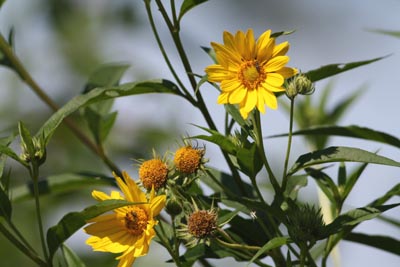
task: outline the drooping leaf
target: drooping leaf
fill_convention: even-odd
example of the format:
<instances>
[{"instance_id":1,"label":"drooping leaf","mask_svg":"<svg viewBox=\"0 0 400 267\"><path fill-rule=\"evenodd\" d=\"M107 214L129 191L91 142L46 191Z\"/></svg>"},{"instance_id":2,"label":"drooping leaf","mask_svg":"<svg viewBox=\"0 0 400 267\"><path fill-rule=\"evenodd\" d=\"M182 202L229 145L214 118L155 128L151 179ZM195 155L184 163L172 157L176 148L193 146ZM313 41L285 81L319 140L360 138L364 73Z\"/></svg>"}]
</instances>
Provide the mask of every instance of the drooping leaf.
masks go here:
<instances>
[{"instance_id":1,"label":"drooping leaf","mask_svg":"<svg viewBox=\"0 0 400 267\"><path fill-rule=\"evenodd\" d=\"M359 243L365 245L366 245L392 253L400 256L400 240L398 240L392 237L387 236L375 235L369 235L361 233L358 233L352 232L345 237L345 240Z\"/></svg>"},{"instance_id":2,"label":"drooping leaf","mask_svg":"<svg viewBox=\"0 0 400 267\"><path fill-rule=\"evenodd\" d=\"M61 123L63 119L80 108L99 101L125 96L132 95L152 93L164 93L177 94L177 88L174 83L167 80L155 80L153 81L149 81L134 83L128 83L113 87L99 88L94 89L86 94L80 95L75 97L66 104L48 119L35 136L43 138L44 145L46 146L54 132Z\"/></svg>"},{"instance_id":3,"label":"drooping leaf","mask_svg":"<svg viewBox=\"0 0 400 267\"><path fill-rule=\"evenodd\" d=\"M400 148L400 139L392 135L379 131L364 127L353 125L348 126L322 126L305 129L293 132L293 135L320 136L336 136L349 137L378 142ZM280 137L287 136L287 134L280 135L275 135L270 137Z\"/></svg>"},{"instance_id":4,"label":"drooping leaf","mask_svg":"<svg viewBox=\"0 0 400 267\"><path fill-rule=\"evenodd\" d=\"M301 169L320 164L332 162L358 162L371 163L391 166L400 167L400 162L395 161L391 159L357 148L333 146L328 148L308 153L300 156L290 170L289 175L293 174Z\"/></svg>"},{"instance_id":5,"label":"drooping leaf","mask_svg":"<svg viewBox=\"0 0 400 267\"><path fill-rule=\"evenodd\" d=\"M330 177L325 173L317 169L311 168L305 168L306 173L316 180L317 183L320 188L330 200L332 204L341 202L341 197L338 189L336 185L333 181L331 177Z\"/></svg>"},{"instance_id":6,"label":"drooping leaf","mask_svg":"<svg viewBox=\"0 0 400 267\"><path fill-rule=\"evenodd\" d=\"M383 56L385 57L378 57L370 60L360 61L348 63L332 64L323 66L317 69L306 72L305 75L313 82L315 82L328 77L333 76L342 72L365 65L375 62L387 57L388 56Z\"/></svg>"},{"instance_id":7,"label":"drooping leaf","mask_svg":"<svg viewBox=\"0 0 400 267\"><path fill-rule=\"evenodd\" d=\"M62 246L62 250L64 258L68 267L86 267L86 266L76 253L67 246L64 243Z\"/></svg>"},{"instance_id":8,"label":"drooping leaf","mask_svg":"<svg viewBox=\"0 0 400 267\"><path fill-rule=\"evenodd\" d=\"M255 261L258 257L267 252L273 249L289 243L291 242L289 237L275 237L267 242L253 257L249 262L247 265L248 266Z\"/></svg>"},{"instance_id":9,"label":"drooping leaf","mask_svg":"<svg viewBox=\"0 0 400 267\"><path fill-rule=\"evenodd\" d=\"M100 215L108 211L121 207L128 205L134 205L139 203L134 203L123 200L106 200L89 207L80 212L72 212L65 215L58 223L58 224L48 229L47 234L47 244L49 249L50 257L52 258L57 249L61 246L61 244L65 241L78 230L85 225L87 221Z\"/></svg>"},{"instance_id":10,"label":"drooping leaf","mask_svg":"<svg viewBox=\"0 0 400 267\"><path fill-rule=\"evenodd\" d=\"M179 14L179 16L178 20L181 20L184 14L186 13L191 9L198 5L207 1L209 0L184 0L184 1L181 6Z\"/></svg>"}]
</instances>

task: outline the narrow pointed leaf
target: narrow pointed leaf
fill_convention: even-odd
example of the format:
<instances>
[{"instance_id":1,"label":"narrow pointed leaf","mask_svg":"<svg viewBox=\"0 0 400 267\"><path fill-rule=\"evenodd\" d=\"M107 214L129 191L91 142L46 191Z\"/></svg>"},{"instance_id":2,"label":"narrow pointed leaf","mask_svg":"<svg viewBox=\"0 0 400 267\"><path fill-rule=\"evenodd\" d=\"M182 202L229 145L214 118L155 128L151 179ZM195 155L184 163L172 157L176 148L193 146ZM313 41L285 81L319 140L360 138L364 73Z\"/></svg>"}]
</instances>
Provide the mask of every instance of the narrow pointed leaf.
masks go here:
<instances>
[{"instance_id":1,"label":"narrow pointed leaf","mask_svg":"<svg viewBox=\"0 0 400 267\"><path fill-rule=\"evenodd\" d=\"M361 222L375 218L385 211L398 207L400 203L395 204L378 206L374 207L368 207L370 206L355 209L345 213L337 217L331 224L327 225L327 232L330 234L334 234L342 230L345 226L353 227Z\"/></svg>"},{"instance_id":2,"label":"narrow pointed leaf","mask_svg":"<svg viewBox=\"0 0 400 267\"><path fill-rule=\"evenodd\" d=\"M10 200L7 193L3 188L4 187L0 186L0 217L3 217L9 220L11 219L12 207Z\"/></svg>"},{"instance_id":3,"label":"narrow pointed leaf","mask_svg":"<svg viewBox=\"0 0 400 267\"><path fill-rule=\"evenodd\" d=\"M290 176L288 179L287 185L285 191L285 195L290 198L294 200L297 198L298 193L300 189L306 186L307 186L308 181L307 179L307 175L298 175L294 176Z\"/></svg>"},{"instance_id":4,"label":"narrow pointed leaf","mask_svg":"<svg viewBox=\"0 0 400 267\"><path fill-rule=\"evenodd\" d=\"M94 89L85 94L77 96L71 100L54 114L41 128L36 135L43 138L44 144L46 146L54 132L61 123L63 119L80 108L96 102L124 96L141 94L154 93L164 93L177 94L178 90L175 84L167 80L152 80L154 81L149 81L134 83L128 83L113 87L99 88Z\"/></svg>"},{"instance_id":5,"label":"narrow pointed leaf","mask_svg":"<svg viewBox=\"0 0 400 267\"><path fill-rule=\"evenodd\" d=\"M67 246L64 243L62 246L63 255L67 264L68 267L86 267L86 266L76 253Z\"/></svg>"},{"instance_id":6,"label":"narrow pointed leaf","mask_svg":"<svg viewBox=\"0 0 400 267\"><path fill-rule=\"evenodd\" d=\"M372 202L371 202L370 206L376 206L381 205L388 201L388 200L394 196L400 196L400 182L393 187L386 193L381 197L380 197Z\"/></svg>"},{"instance_id":7,"label":"narrow pointed leaf","mask_svg":"<svg viewBox=\"0 0 400 267\"><path fill-rule=\"evenodd\" d=\"M358 162L371 163L391 166L400 167L400 162L395 161L393 160L361 149L349 147L342 147L334 146L325 149L319 150L305 154L299 157L295 163L289 171L289 175L290 175L302 169L315 165L332 162Z\"/></svg>"},{"instance_id":8,"label":"narrow pointed leaf","mask_svg":"<svg viewBox=\"0 0 400 267\"><path fill-rule=\"evenodd\" d=\"M272 249L279 247L286 244L290 243L290 238L288 237L275 237L269 241L258 251L257 252L249 262L247 266L248 266L252 263L260 256L264 253L265 253L271 250Z\"/></svg>"},{"instance_id":9,"label":"narrow pointed leaf","mask_svg":"<svg viewBox=\"0 0 400 267\"><path fill-rule=\"evenodd\" d=\"M381 29L373 29L368 31L373 32L386 35L398 38L400 38L400 31L383 30Z\"/></svg>"},{"instance_id":10,"label":"narrow pointed leaf","mask_svg":"<svg viewBox=\"0 0 400 267\"><path fill-rule=\"evenodd\" d=\"M293 135L311 135L336 136L349 137L378 142L400 148L400 139L392 135L379 131L364 127L353 125L348 126L329 126L315 127L294 132ZM287 134L280 135L275 135L270 137L280 137L287 136Z\"/></svg>"},{"instance_id":11,"label":"narrow pointed leaf","mask_svg":"<svg viewBox=\"0 0 400 267\"><path fill-rule=\"evenodd\" d=\"M132 205L137 204L123 200L106 200L87 208L80 212L72 212L67 214L60 220L58 224L50 228L47 232L47 243L49 250L51 258L64 241L65 241L78 230L85 225L87 221L100 215L108 211L121 207L128 205Z\"/></svg>"},{"instance_id":12,"label":"narrow pointed leaf","mask_svg":"<svg viewBox=\"0 0 400 267\"><path fill-rule=\"evenodd\" d=\"M379 249L383 250L387 252L395 254L400 256L400 240L387 236L375 235L369 235L361 233L353 233L355 232L348 234L345 238L345 240L359 243L365 245L366 245Z\"/></svg>"},{"instance_id":13,"label":"narrow pointed leaf","mask_svg":"<svg viewBox=\"0 0 400 267\"><path fill-rule=\"evenodd\" d=\"M343 63L339 64L332 64L323 66L317 69L306 72L305 75L313 82L315 82L331 76L333 76L342 72L365 65L372 63L387 57L388 56L383 56L385 57L380 57L369 60L353 62L344 64Z\"/></svg>"},{"instance_id":14,"label":"narrow pointed leaf","mask_svg":"<svg viewBox=\"0 0 400 267\"><path fill-rule=\"evenodd\" d=\"M188 12L191 9L198 5L207 1L209 0L185 0L182 4L180 10L179 16L179 20L181 20L184 14Z\"/></svg>"},{"instance_id":15,"label":"narrow pointed leaf","mask_svg":"<svg viewBox=\"0 0 400 267\"><path fill-rule=\"evenodd\" d=\"M206 131L212 135L208 136L204 135L199 135L191 137L193 139L199 139L211 142L219 146L221 149L230 154L235 155L237 151L237 148L230 138L222 134L217 131L209 129L204 127L199 126L195 126Z\"/></svg>"},{"instance_id":16,"label":"narrow pointed leaf","mask_svg":"<svg viewBox=\"0 0 400 267\"><path fill-rule=\"evenodd\" d=\"M12 149L7 146L0 145L0 154L2 154L6 155L11 158L15 160L24 166L28 166L28 164L19 157Z\"/></svg>"}]
</instances>

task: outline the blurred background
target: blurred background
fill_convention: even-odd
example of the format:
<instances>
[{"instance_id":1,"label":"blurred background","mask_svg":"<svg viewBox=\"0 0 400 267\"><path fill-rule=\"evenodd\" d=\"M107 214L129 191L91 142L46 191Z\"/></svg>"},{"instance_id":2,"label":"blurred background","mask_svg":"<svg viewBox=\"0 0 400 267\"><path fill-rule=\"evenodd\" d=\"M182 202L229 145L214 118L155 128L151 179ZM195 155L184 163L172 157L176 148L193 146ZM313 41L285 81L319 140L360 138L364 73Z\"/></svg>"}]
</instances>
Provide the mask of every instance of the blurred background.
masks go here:
<instances>
[{"instance_id":1,"label":"blurred background","mask_svg":"<svg viewBox=\"0 0 400 267\"><path fill-rule=\"evenodd\" d=\"M375 33L375 29L400 31L400 0L333 1L211 0L188 12L182 21L181 35L195 73L203 75L206 66L212 63L200 46L208 46L211 41L222 42L222 31L235 32L253 27L256 37L269 28L273 31L296 30L292 35L281 37L278 41L288 40L291 44L289 65L305 72L327 64L352 62L390 55L382 60L317 83L314 101L329 81L335 86L328 104L333 105L360 88L364 91L339 124L344 126L353 124L378 130L400 137L399 109L400 89L400 39ZM173 79L162 59L148 22L143 1L133 0L108 1L104 0L8 0L0 11L0 30L6 37L12 28L15 32L15 49L21 60L36 80L60 106L82 91L88 76L102 63L123 62L131 65L121 82L160 78ZM134 177L138 175L132 159L149 158L153 148L162 155L167 149L174 150L181 136L200 132L189 123L206 126L200 113L182 99L167 95L144 95L116 99L114 108L118 113L117 121L107 141L106 148L111 158ZM1 66L0 71L0 130L3 137L17 128L17 121L23 120L33 133L51 116L51 112L13 72ZM53 176L80 171L109 172L96 157L75 138L67 128L60 126L48 148L48 159L40 172L44 176ZM397 183L400 175L398 169L379 166L369 166L367 172L358 183L347 201L346 209L362 206L382 195ZM398 266L400 259L392 254L344 241L340 246L343 267L358 266ZM80 210L94 202L90 197L91 187L84 191L42 198L46 227L53 225L67 212ZM116 266L113 255L93 252L83 243L87 236L80 231L67 242L90 266ZM288 132L288 115L282 108L275 111L268 110L263 117L264 132L266 136ZM379 153L399 161L400 151L382 144L335 137L329 144L354 146ZM31 262L18 252L0 235L0 257L2 266L30 266ZM34 217L31 201L21 201L14 205L14 217L31 239L36 241L36 225L27 225L27 216ZM282 148L287 144L283 138L265 140L275 170L280 174L285 152ZM173 266L164 262L170 258L154 241L149 256L138 259L135 266ZM399 229L374 219L356 228L360 232L389 235L400 238ZM205 85L201 89L207 104L218 125L223 126L224 108L216 104L217 90ZM155 8L154 14L161 36L177 70L184 75L168 32ZM207 143L207 155L212 165L225 170L225 162L215 146ZM27 173L8 161L12 168L13 186L24 185L28 179ZM300 155L308 151L303 139L295 137L292 162ZM312 181L302 193L301 198L317 202L315 186ZM399 209L386 214L400 219ZM232 264L229 258L219 265Z\"/></svg>"}]
</instances>

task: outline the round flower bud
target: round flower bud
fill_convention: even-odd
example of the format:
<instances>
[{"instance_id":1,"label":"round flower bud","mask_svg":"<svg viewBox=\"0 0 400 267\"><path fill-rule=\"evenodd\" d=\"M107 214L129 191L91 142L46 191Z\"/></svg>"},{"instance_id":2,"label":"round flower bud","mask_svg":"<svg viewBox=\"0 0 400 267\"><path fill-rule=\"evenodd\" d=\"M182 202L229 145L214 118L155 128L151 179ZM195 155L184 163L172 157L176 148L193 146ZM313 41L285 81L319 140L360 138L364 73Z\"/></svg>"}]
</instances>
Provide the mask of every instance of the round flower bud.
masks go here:
<instances>
[{"instance_id":1,"label":"round flower bud","mask_svg":"<svg viewBox=\"0 0 400 267\"><path fill-rule=\"evenodd\" d=\"M196 172L200 167L202 163L202 158L204 154L204 149L198 149L194 148L191 146L185 146L180 148L175 152L174 163L176 168L179 172L187 174L192 174Z\"/></svg>"},{"instance_id":2,"label":"round flower bud","mask_svg":"<svg viewBox=\"0 0 400 267\"><path fill-rule=\"evenodd\" d=\"M140 165L139 172L139 178L141 181L143 185L147 190L151 190L152 186L154 186L154 190L157 190L165 185L166 182L168 177L168 168L166 164L161 159L155 158L150 160L145 161Z\"/></svg>"},{"instance_id":3,"label":"round flower bud","mask_svg":"<svg viewBox=\"0 0 400 267\"><path fill-rule=\"evenodd\" d=\"M315 88L311 80L307 78L307 76L303 74L298 74L290 81L287 87L286 92L287 96L291 99L292 99L298 94L306 95L311 94L314 92Z\"/></svg>"}]
</instances>

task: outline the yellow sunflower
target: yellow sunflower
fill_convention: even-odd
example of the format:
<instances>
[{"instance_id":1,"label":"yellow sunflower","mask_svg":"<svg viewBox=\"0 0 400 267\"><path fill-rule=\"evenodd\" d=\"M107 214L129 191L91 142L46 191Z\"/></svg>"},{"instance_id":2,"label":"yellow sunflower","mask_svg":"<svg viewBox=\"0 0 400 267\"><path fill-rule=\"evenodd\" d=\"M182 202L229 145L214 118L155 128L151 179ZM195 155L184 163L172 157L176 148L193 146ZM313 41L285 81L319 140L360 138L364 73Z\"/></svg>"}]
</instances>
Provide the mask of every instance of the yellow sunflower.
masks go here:
<instances>
[{"instance_id":1,"label":"yellow sunflower","mask_svg":"<svg viewBox=\"0 0 400 267\"><path fill-rule=\"evenodd\" d=\"M271 37L271 30L267 30L256 41L254 37L253 30L250 29L245 33L239 30L234 37L230 32L223 32L223 40L224 44L220 44L212 42L211 44L216 54L217 64L210 65L205 70L208 75L209 82L220 82L221 93L218 99L218 104L239 104L239 109L242 117L246 119L251 111L256 107L260 112L265 113L265 104L272 109L277 109L277 100L274 93L286 91L283 87L284 80L296 74L298 70L284 66L289 62L289 57L285 55L289 48L289 43L285 42L275 45L275 38Z\"/></svg>"},{"instance_id":2,"label":"yellow sunflower","mask_svg":"<svg viewBox=\"0 0 400 267\"><path fill-rule=\"evenodd\" d=\"M149 199L146 198L146 194L142 192L133 180L129 176L126 172L123 172L124 181L119 177L115 176L117 183L123 194L123 196L117 191L112 191L110 195L94 190L91 195L97 200L102 201L110 199L125 199L131 202L146 202L146 204L141 204L126 206L113 210L113 213L101 215L89 221L91 224L84 228L85 232L92 236L87 239L86 243L92 247L94 251L98 251L116 253L123 253L115 259L119 260L118 267L127 267L131 266L136 258L147 254L151 240L155 235L155 231L153 228L158 222L153 218L158 215L165 204L165 195L155 196L154 188L151 190Z\"/></svg>"}]
</instances>

